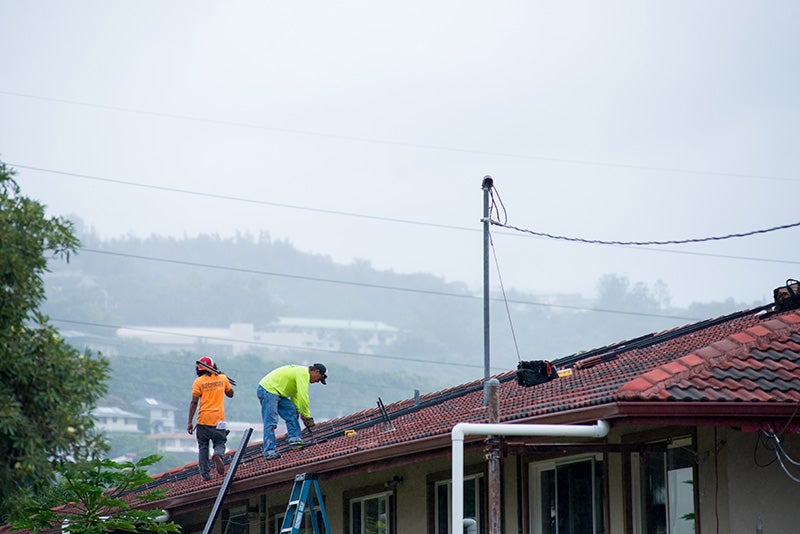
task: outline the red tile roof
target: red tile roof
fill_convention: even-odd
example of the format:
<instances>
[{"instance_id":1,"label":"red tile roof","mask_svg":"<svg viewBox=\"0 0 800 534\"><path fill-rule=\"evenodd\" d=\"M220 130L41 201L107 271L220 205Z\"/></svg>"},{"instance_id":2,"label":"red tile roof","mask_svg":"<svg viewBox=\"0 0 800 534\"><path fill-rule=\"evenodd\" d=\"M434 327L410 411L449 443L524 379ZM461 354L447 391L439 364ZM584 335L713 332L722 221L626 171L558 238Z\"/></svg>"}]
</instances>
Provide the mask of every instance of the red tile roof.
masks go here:
<instances>
[{"instance_id":1,"label":"red tile roof","mask_svg":"<svg viewBox=\"0 0 800 534\"><path fill-rule=\"evenodd\" d=\"M513 372L497 375L501 422L561 422L582 423L605 417L615 424L739 424L753 429L782 420L785 426L800 398L800 311L791 311L770 315L760 308L611 345L554 361L559 368L572 367L573 374L531 387L518 386ZM252 435L254 443L242 453L234 484L240 490L292 480L294 473L321 468L331 472L373 461L384 461L396 455L449 448L449 433L457 422L486 422L482 379L438 392L421 396L417 405L412 398L386 406L387 420L377 408L316 424L311 445L301 450L288 450L284 437L278 440L281 459L268 461L261 456L260 435ZM215 498L222 477L203 483L194 463L162 474L150 485L168 489L173 504ZM775 406L774 410L766 412L764 406Z\"/></svg>"}]
</instances>

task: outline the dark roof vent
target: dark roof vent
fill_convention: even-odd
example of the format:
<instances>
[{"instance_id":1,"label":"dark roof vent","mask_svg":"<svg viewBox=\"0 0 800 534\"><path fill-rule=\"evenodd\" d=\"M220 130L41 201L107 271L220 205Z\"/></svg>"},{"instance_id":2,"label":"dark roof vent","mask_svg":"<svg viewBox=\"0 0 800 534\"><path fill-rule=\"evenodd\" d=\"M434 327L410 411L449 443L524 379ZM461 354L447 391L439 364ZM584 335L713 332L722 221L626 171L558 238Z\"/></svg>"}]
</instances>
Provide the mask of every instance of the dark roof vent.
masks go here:
<instances>
[{"instance_id":1,"label":"dark roof vent","mask_svg":"<svg viewBox=\"0 0 800 534\"><path fill-rule=\"evenodd\" d=\"M800 282L794 279L788 279L785 286L781 287L775 288L773 292L776 312L781 312L800 308Z\"/></svg>"}]
</instances>

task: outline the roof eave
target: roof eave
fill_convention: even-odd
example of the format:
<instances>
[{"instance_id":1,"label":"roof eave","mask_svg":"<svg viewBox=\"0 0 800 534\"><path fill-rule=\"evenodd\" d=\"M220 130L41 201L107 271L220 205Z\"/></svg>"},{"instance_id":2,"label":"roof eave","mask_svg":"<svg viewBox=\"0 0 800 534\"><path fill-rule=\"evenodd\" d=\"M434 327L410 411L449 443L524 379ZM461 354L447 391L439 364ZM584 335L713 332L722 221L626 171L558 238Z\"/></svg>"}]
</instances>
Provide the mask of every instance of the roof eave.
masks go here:
<instances>
[{"instance_id":1,"label":"roof eave","mask_svg":"<svg viewBox=\"0 0 800 534\"><path fill-rule=\"evenodd\" d=\"M601 420L612 422L612 426L626 425L683 426L719 426L746 427L751 430L776 421L788 421L796 412L796 403L778 403L642 401L632 401L605 404L507 421L510 424L586 424ZM439 456L448 455L451 449L451 435L447 433L435 436L363 450L315 462L309 465L289 467L242 480L235 480L229 492L230 498L243 499L262 493L266 490L290 486L296 475L310 471L331 478L350 476L355 472L371 472L418 462L420 454ZM179 513L207 507L216 498L219 488L213 487L160 500L150 504ZM486 439L477 435L467 439L475 445L479 445Z\"/></svg>"}]
</instances>

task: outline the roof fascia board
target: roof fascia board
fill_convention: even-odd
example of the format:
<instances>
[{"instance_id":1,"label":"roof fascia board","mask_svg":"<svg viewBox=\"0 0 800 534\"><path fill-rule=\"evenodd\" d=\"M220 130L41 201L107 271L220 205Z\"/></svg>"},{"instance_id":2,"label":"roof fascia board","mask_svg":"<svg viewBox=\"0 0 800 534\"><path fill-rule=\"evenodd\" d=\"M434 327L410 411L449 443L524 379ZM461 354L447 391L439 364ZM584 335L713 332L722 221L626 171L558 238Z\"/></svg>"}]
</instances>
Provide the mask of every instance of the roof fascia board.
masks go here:
<instances>
[{"instance_id":1,"label":"roof fascia board","mask_svg":"<svg viewBox=\"0 0 800 534\"><path fill-rule=\"evenodd\" d=\"M663 418L685 418L688 424L698 418L712 419L731 419L743 421L754 418L785 417L791 417L797 410L797 402L776 402L772 403L758 402L749 403L739 402L695 402L667 401L657 402L636 401L617 403L618 411L618 417L622 417L628 420L632 417L639 418L645 417L660 418L663 426Z\"/></svg>"}]
</instances>

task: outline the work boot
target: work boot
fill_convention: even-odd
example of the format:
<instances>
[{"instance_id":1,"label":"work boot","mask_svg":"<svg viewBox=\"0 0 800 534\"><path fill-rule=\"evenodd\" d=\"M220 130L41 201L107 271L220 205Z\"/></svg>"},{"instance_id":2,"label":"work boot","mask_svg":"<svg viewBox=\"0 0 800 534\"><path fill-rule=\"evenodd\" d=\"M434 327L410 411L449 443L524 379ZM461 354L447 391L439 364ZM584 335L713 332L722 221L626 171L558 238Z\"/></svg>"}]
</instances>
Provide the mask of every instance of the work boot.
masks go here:
<instances>
[{"instance_id":1,"label":"work boot","mask_svg":"<svg viewBox=\"0 0 800 534\"><path fill-rule=\"evenodd\" d=\"M265 454L264 456L266 460L272 460L277 459L281 457L280 453L275 452L271 452L273 453Z\"/></svg>"},{"instance_id":2,"label":"work boot","mask_svg":"<svg viewBox=\"0 0 800 534\"><path fill-rule=\"evenodd\" d=\"M298 449L302 448L304 445L303 439L299 438L297 439L289 440L288 443L290 447Z\"/></svg>"},{"instance_id":3,"label":"work boot","mask_svg":"<svg viewBox=\"0 0 800 534\"><path fill-rule=\"evenodd\" d=\"M222 458L218 453L214 453L212 456L212 460L216 467L216 469L219 475L223 475L224 473L224 463Z\"/></svg>"}]
</instances>

